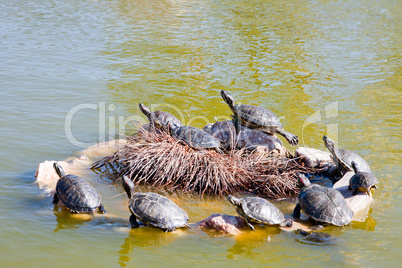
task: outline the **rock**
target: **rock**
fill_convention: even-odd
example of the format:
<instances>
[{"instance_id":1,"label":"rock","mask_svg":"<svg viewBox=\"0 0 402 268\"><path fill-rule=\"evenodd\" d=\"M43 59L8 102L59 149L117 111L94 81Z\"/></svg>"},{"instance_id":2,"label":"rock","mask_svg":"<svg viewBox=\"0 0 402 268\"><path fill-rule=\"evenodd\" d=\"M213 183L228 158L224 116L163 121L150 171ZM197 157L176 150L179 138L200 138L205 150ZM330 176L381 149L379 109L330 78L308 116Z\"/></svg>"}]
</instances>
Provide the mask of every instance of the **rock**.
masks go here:
<instances>
[{"instance_id":1,"label":"rock","mask_svg":"<svg viewBox=\"0 0 402 268\"><path fill-rule=\"evenodd\" d=\"M214 230L221 232L225 234L233 235L237 235L241 233L242 232L238 229L245 227L249 228L248 227L244 219L241 218L241 217L215 213L203 220L196 223L196 226L203 228Z\"/></svg>"},{"instance_id":2,"label":"rock","mask_svg":"<svg viewBox=\"0 0 402 268\"><path fill-rule=\"evenodd\" d=\"M295 157L300 157L302 162L307 166L313 168L324 168L328 170L332 169L336 171L336 166L333 162L331 156L331 154L317 149L305 147L300 147L296 150L295 155Z\"/></svg>"}]
</instances>

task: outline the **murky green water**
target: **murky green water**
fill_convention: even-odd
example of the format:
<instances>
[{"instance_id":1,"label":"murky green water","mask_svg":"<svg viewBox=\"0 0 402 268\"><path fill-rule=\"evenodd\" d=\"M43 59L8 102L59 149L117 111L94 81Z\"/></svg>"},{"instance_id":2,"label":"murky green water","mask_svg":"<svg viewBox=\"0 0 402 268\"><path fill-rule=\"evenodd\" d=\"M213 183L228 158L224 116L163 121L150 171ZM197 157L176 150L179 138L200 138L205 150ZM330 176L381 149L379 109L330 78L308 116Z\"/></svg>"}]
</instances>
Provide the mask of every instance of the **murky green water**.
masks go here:
<instances>
[{"instance_id":1,"label":"murky green water","mask_svg":"<svg viewBox=\"0 0 402 268\"><path fill-rule=\"evenodd\" d=\"M0 152L1 266L6 267L47 267L190 266L266 266L270 265L357 266L398 267L402 241L400 224L401 218L400 184L402 139L401 34L401 4L397 1L173 1L44 1L30 0L26 1L0 1L0 63L1 99L0 136L3 141ZM344 228L330 228L326 230L340 240L337 245L321 246L300 243L300 236L271 227L265 227L238 237L214 237L207 233L195 230L167 234L150 228L128 229L127 201L120 188L94 173L87 178L101 192L106 207L117 220L100 217L90 220L74 217L64 211L55 211L49 197L36 186L34 175L37 164L45 160L61 160L78 155L82 147L114 135L119 128L131 130L133 126L123 122L136 114L138 103L161 105L184 121L198 127L231 113L219 95L221 88L230 91L237 101L264 106L277 114L286 128L300 137L302 145L324 149L321 135L328 134L337 139L340 146L356 151L367 159L381 182L375 193L369 216L364 223L355 222ZM188 211L192 222L200 220L214 212L234 214L234 208L218 199L199 200L196 196L179 194L170 196ZM292 212L293 204L281 202L280 207L287 213Z\"/></svg>"}]
</instances>

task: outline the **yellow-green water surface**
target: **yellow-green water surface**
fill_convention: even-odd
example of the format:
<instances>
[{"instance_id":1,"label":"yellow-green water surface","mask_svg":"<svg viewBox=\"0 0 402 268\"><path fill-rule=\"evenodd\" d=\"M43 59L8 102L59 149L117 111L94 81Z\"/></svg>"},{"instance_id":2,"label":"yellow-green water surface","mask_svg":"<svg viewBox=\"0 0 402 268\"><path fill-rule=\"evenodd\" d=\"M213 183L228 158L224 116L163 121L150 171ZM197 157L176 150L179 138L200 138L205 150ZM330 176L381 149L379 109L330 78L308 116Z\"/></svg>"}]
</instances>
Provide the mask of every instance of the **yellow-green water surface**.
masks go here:
<instances>
[{"instance_id":1,"label":"yellow-green water surface","mask_svg":"<svg viewBox=\"0 0 402 268\"><path fill-rule=\"evenodd\" d=\"M138 1L131 0L4 1L0 2L0 107L2 114L0 118L0 184L0 266L5 267L185 267L193 266L234 267L275 266L337 266L400 267L402 206L400 185L402 140L402 111L401 64L402 44L401 19L402 9L399 1L386 0L362 1L178 1L174 0ZM306 244L300 235L273 227L258 227L256 232L248 231L238 237L221 237L195 229L166 234L154 228L128 229L127 199L119 185L114 185L105 177L92 173L87 178L103 195L103 203L113 217L78 218L54 207L51 198L38 188L34 176L37 165L45 160L62 160L77 155L84 147L115 136L118 131L133 131L131 120L137 120L138 102L171 112L185 123L200 127L216 119L228 118L231 112L218 93L223 89L231 92L237 102L263 106L276 113L287 130L299 136L301 145L323 149L322 135L327 134L338 142L339 146L357 152L368 161L380 181L367 219L342 228L325 228L339 240L335 245ZM215 212L235 215L235 209L220 198L205 198L179 193L166 193L188 212L191 222L196 222ZM287 214L291 213L294 202L275 203Z\"/></svg>"}]
</instances>

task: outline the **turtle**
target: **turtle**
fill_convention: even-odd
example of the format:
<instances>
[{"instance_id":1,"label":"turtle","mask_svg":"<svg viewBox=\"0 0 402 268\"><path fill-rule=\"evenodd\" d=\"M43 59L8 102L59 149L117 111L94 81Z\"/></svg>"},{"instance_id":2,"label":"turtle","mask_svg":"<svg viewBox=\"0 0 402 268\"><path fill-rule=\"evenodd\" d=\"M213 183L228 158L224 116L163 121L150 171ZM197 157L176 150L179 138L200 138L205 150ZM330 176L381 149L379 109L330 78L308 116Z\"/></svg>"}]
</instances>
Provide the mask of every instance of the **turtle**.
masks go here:
<instances>
[{"instance_id":1,"label":"turtle","mask_svg":"<svg viewBox=\"0 0 402 268\"><path fill-rule=\"evenodd\" d=\"M338 242L337 239L327 233L323 232L312 231L310 232L300 229L295 230L296 235L297 234L300 234L306 237L305 239L308 241L318 243L332 244L336 244Z\"/></svg>"},{"instance_id":2,"label":"turtle","mask_svg":"<svg viewBox=\"0 0 402 268\"><path fill-rule=\"evenodd\" d=\"M229 121L220 121L204 126L203 130L210 134L221 142L221 149L226 150L230 150L235 148L240 149L245 149L248 151L253 151L258 147L265 148L268 152L275 150L279 152L285 151L285 148L280 140L275 135L264 132L257 129L251 129L244 126L240 126L241 130L239 134L240 135L236 135L234 120Z\"/></svg>"},{"instance_id":3,"label":"turtle","mask_svg":"<svg viewBox=\"0 0 402 268\"><path fill-rule=\"evenodd\" d=\"M351 208L349 208L343 195L335 189L326 187L316 184L311 184L308 178L303 174L299 174L299 178L298 178L300 186L302 187L299 194L299 202L295 207L293 213L294 217L299 218L300 216L301 209L311 218L315 220L319 224L324 224L322 223L331 224L337 226L343 226L349 224L354 214Z\"/></svg>"},{"instance_id":4,"label":"turtle","mask_svg":"<svg viewBox=\"0 0 402 268\"><path fill-rule=\"evenodd\" d=\"M265 108L257 106L252 105L240 104L235 105L233 97L227 92L221 89L221 95L224 101L227 103L234 114L236 133L239 134L241 129L240 130L240 125L246 126L250 128L256 128L262 131L273 134L277 133L281 135L288 141L290 145L294 146L298 144L299 140L297 136L291 133L284 130L282 125L279 119L269 110Z\"/></svg>"},{"instance_id":5,"label":"turtle","mask_svg":"<svg viewBox=\"0 0 402 268\"><path fill-rule=\"evenodd\" d=\"M107 213L104 207L101 203L101 197L99 193L85 180L75 175L70 174L66 175L63 169L59 164L55 162L53 166L56 172L60 178L57 182L56 187L56 191L53 197L53 203L57 204L60 199L63 204L70 212L75 213L93 213L96 211L103 214Z\"/></svg>"},{"instance_id":6,"label":"turtle","mask_svg":"<svg viewBox=\"0 0 402 268\"><path fill-rule=\"evenodd\" d=\"M211 135L216 139L220 141L220 148L223 150L231 150L235 148L236 140L236 131L234 125L232 121L216 121L218 122L208 124L203 127L202 130Z\"/></svg>"},{"instance_id":7,"label":"turtle","mask_svg":"<svg viewBox=\"0 0 402 268\"><path fill-rule=\"evenodd\" d=\"M129 220L133 229L139 227L137 220L138 219L146 224L159 228L167 232L173 231L177 228L183 227L187 227L188 217L187 213L168 198L158 194L150 192L143 193L135 192L134 183L127 176L123 176L123 187L129 199L129 209L132 214Z\"/></svg>"},{"instance_id":8,"label":"turtle","mask_svg":"<svg viewBox=\"0 0 402 268\"><path fill-rule=\"evenodd\" d=\"M288 219L285 219L283 213L274 205L265 199L258 197L251 197L237 198L231 195L228 195L228 199L230 203L236 206L236 210L240 217L244 219L249 227L254 231L254 226L250 223L259 223L267 225L278 225L284 227L291 227L293 224L292 220Z\"/></svg>"},{"instance_id":9,"label":"turtle","mask_svg":"<svg viewBox=\"0 0 402 268\"><path fill-rule=\"evenodd\" d=\"M344 149L339 148L335 148L335 142L325 135L323 137L324 144L331 154L331 157L338 169L339 174L342 176L346 173L353 170L351 166L352 161L359 165L360 171L365 172L372 172L370 166L364 158L357 154L351 151Z\"/></svg>"},{"instance_id":10,"label":"turtle","mask_svg":"<svg viewBox=\"0 0 402 268\"><path fill-rule=\"evenodd\" d=\"M162 129L166 129L168 126L170 124L176 127L178 126L182 126L182 125L181 121L171 114L167 112L161 111L159 111L151 112L148 107L141 103L139 103L139 107L142 112L146 115L150 123L150 126L155 126ZM147 124L146 126L145 124L144 128L148 128Z\"/></svg>"},{"instance_id":11,"label":"turtle","mask_svg":"<svg viewBox=\"0 0 402 268\"><path fill-rule=\"evenodd\" d=\"M220 152L220 141L214 138L213 136L202 130L191 126L182 126L174 127L169 123L169 129L171 134L175 139L181 143L187 144L190 147L194 149L213 149Z\"/></svg>"},{"instance_id":12,"label":"turtle","mask_svg":"<svg viewBox=\"0 0 402 268\"><path fill-rule=\"evenodd\" d=\"M378 180L373 173L374 172L367 172L361 171L358 165L354 160L351 164L355 174L350 178L349 183L349 190L354 190L353 195L357 194L359 192L366 192L371 198L371 190L372 188L376 189L379 188L375 185L380 182Z\"/></svg>"}]
</instances>

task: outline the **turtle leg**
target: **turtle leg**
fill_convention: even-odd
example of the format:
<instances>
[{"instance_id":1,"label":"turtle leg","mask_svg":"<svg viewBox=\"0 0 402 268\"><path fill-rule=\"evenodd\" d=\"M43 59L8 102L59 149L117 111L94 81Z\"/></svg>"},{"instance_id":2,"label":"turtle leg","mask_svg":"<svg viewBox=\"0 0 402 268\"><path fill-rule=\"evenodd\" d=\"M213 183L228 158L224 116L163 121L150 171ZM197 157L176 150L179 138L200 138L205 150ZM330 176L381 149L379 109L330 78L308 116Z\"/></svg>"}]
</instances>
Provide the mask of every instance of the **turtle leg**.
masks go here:
<instances>
[{"instance_id":1,"label":"turtle leg","mask_svg":"<svg viewBox=\"0 0 402 268\"><path fill-rule=\"evenodd\" d=\"M255 231L255 229L253 225L248 221L246 220L247 225L254 231Z\"/></svg>"},{"instance_id":2,"label":"turtle leg","mask_svg":"<svg viewBox=\"0 0 402 268\"><path fill-rule=\"evenodd\" d=\"M234 116L234 124L236 132L236 136L238 136L241 130L240 123L240 119L238 115L236 113Z\"/></svg>"},{"instance_id":3,"label":"turtle leg","mask_svg":"<svg viewBox=\"0 0 402 268\"><path fill-rule=\"evenodd\" d=\"M293 212L293 216L297 218L299 218L301 214L301 207L299 202L295 207Z\"/></svg>"},{"instance_id":4,"label":"turtle leg","mask_svg":"<svg viewBox=\"0 0 402 268\"><path fill-rule=\"evenodd\" d=\"M371 190L371 188L368 188L366 191L369 197L372 197Z\"/></svg>"},{"instance_id":5,"label":"turtle leg","mask_svg":"<svg viewBox=\"0 0 402 268\"><path fill-rule=\"evenodd\" d=\"M100 204L100 206L98 208L99 213L104 214L108 213L106 212L108 211L104 208L103 204Z\"/></svg>"},{"instance_id":6,"label":"turtle leg","mask_svg":"<svg viewBox=\"0 0 402 268\"><path fill-rule=\"evenodd\" d=\"M53 204L57 204L59 201L59 197L57 193L55 193L53 197L53 202L52 200Z\"/></svg>"},{"instance_id":7,"label":"turtle leg","mask_svg":"<svg viewBox=\"0 0 402 268\"><path fill-rule=\"evenodd\" d=\"M136 218L134 214L131 214L131 215L129 219L130 223L133 229L134 228L138 228L139 226L138 221L137 223Z\"/></svg>"},{"instance_id":8,"label":"turtle leg","mask_svg":"<svg viewBox=\"0 0 402 268\"><path fill-rule=\"evenodd\" d=\"M277 133L281 135L288 141L290 145L295 146L299 143L299 141L298 136L295 135L281 128L277 128L276 131Z\"/></svg>"}]
</instances>

